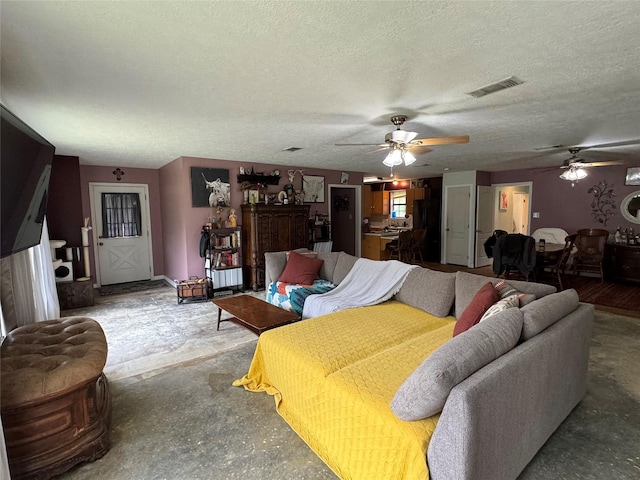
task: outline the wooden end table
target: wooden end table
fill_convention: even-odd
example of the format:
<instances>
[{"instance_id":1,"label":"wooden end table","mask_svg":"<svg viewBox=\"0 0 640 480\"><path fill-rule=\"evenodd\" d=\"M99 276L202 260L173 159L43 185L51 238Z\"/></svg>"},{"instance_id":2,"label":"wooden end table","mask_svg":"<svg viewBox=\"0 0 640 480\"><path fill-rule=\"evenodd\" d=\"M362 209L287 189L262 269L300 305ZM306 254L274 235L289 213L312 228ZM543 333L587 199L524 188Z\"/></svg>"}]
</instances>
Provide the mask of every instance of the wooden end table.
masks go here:
<instances>
[{"instance_id":1,"label":"wooden end table","mask_svg":"<svg viewBox=\"0 0 640 480\"><path fill-rule=\"evenodd\" d=\"M211 300L218 308L217 330L219 330L220 323L224 321L230 321L247 329L258 335L267 330L291 323L299 319L298 315L289 311L282 309L250 295L241 295L237 296ZM221 320L222 309L223 310L234 316L232 318Z\"/></svg>"}]
</instances>

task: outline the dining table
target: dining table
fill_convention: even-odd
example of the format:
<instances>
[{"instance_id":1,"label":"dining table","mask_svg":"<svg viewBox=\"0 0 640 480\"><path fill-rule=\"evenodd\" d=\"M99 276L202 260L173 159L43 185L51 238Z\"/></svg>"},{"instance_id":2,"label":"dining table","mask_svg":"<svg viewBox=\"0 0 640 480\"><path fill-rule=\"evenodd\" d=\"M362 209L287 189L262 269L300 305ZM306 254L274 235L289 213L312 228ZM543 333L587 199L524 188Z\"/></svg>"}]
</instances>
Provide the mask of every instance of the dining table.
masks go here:
<instances>
[{"instance_id":1,"label":"dining table","mask_svg":"<svg viewBox=\"0 0 640 480\"><path fill-rule=\"evenodd\" d=\"M556 264L565 246L564 244L544 242L544 244L540 244L540 242L536 242L535 246L536 252L536 264L534 272L534 277L537 282L542 275L545 268Z\"/></svg>"}]
</instances>

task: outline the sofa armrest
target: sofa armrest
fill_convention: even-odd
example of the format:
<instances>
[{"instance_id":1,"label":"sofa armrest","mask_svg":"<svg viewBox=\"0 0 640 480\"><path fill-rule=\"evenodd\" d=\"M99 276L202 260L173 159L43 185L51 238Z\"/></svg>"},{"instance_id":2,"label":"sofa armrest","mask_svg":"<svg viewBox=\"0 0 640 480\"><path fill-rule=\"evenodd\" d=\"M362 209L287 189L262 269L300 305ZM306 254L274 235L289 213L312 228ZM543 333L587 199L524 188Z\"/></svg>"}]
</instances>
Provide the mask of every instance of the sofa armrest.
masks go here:
<instances>
[{"instance_id":1,"label":"sofa armrest","mask_svg":"<svg viewBox=\"0 0 640 480\"><path fill-rule=\"evenodd\" d=\"M428 448L428 460L431 480L476 480L515 479L532 459L541 447L586 393L590 342L594 313L593 305L580 304L573 312L477 372L455 387L450 393Z\"/></svg>"},{"instance_id":2,"label":"sofa armrest","mask_svg":"<svg viewBox=\"0 0 640 480\"><path fill-rule=\"evenodd\" d=\"M272 281L277 281L284 269L287 261L287 256L285 251L278 252L265 252L265 288L269 286Z\"/></svg>"}]
</instances>

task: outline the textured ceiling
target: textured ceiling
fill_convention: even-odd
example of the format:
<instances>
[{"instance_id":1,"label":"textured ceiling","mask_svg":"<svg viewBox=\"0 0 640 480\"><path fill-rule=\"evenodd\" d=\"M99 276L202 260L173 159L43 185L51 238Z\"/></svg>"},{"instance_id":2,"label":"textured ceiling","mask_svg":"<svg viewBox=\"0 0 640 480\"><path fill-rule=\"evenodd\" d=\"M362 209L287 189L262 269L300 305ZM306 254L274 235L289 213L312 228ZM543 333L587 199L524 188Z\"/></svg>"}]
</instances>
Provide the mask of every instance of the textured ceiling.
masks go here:
<instances>
[{"instance_id":1,"label":"textured ceiling","mask_svg":"<svg viewBox=\"0 0 640 480\"><path fill-rule=\"evenodd\" d=\"M388 117L401 112L410 116L405 128L418 132L420 137L470 135L470 144L437 146L411 166L396 169L402 177L431 176L449 170L496 170L557 166L570 156L565 148L624 142L630 145L587 150L581 156L588 160L622 159L629 165L640 165L640 1L548 2L271 1L193 2L1 1L1 101L57 147L57 154L80 156L81 164L157 168L180 156L189 156L358 171L376 175L388 175L383 152L369 153L374 147L337 147L335 143L378 143L394 128ZM526 83L476 100L465 93L513 75ZM282 151L289 147L302 147L296 153Z\"/></svg>"}]
</instances>

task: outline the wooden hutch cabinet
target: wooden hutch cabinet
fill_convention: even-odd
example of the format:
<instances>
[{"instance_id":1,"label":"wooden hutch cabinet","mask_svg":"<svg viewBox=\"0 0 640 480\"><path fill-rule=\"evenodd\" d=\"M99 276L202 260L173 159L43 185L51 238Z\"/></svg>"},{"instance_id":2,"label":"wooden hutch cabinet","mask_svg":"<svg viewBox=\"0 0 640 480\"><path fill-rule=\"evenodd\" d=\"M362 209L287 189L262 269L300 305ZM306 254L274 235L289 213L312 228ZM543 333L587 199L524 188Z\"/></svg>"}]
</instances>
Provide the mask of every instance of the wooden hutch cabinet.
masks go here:
<instances>
[{"instance_id":1,"label":"wooden hutch cabinet","mask_svg":"<svg viewBox=\"0 0 640 480\"><path fill-rule=\"evenodd\" d=\"M612 281L640 282L640 246L636 245L616 244L608 244L605 245L604 258L604 271L605 279Z\"/></svg>"},{"instance_id":2,"label":"wooden hutch cabinet","mask_svg":"<svg viewBox=\"0 0 640 480\"><path fill-rule=\"evenodd\" d=\"M264 287L264 253L268 252L290 250L309 246L309 229L308 224L310 205L280 205L251 204L242 206L242 241L244 272L245 281L255 291Z\"/></svg>"}]
</instances>

